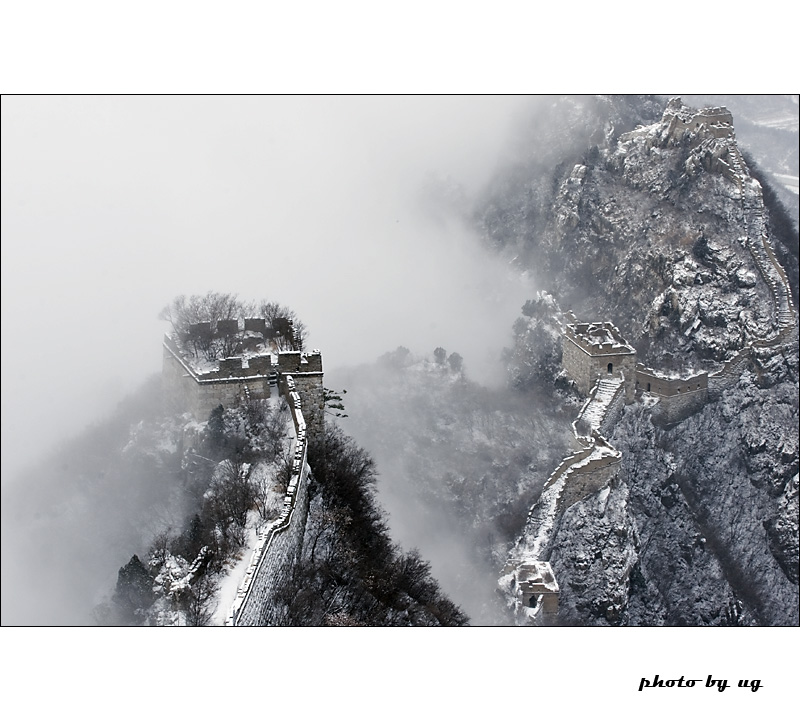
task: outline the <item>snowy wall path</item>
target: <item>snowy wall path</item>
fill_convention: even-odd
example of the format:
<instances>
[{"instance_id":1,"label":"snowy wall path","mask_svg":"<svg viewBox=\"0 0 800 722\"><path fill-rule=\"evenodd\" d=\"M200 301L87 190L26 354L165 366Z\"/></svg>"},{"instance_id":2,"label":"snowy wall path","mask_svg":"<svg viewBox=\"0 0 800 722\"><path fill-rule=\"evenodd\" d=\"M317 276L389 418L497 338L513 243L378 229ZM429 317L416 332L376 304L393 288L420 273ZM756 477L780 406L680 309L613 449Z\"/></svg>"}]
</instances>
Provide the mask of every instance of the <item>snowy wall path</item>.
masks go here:
<instances>
[{"instance_id":1,"label":"snowy wall path","mask_svg":"<svg viewBox=\"0 0 800 722\"><path fill-rule=\"evenodd\" d=\"M789 335L796 325L794 308L789 282L785 271L776 257L767 230L764 214L763 194L760 184L754 179L747 177L742 181L742 203L744 212L745 226L747 232L746 244L761 274L770 290L775 308L778 331L775 337L761 341L778 343Z\"/></svg>"},{"instance_id":2,"label":"snowy wall path","mask_svg":"<svg viewBox=\"0 0 800 722\"><path fill-rule=\"evenodd\" d=\"M775 255L764 217L764 203L761 185L746 172L743 161L732 165L738 181L744 217L745 243L770 291L775 309L777 331L773 335L754 341L729 359L720 370L709 375L709 389L716 399L722 391L736 385L754 351L797 346L798 330L796 315L787 274ZM734 141L730 141L730 145L738 151Z\"/></svg>"},{"instance_id":3,"label":"snowy wall path","mask_svg":"<svg viewBox=\"0 0 800 722\"><path fill-rule=\"evenodd\" d=\"M563 460L546 482L541 496L529 513L524 532L509 555L505 569L528 562L546 561L561 518L569 506L608 485L618 471L622 456L601 434L610 434L620 415L624 402L624 379L601 378L595 385L572 425L578 451ZM718 152L717 159L724 175L737 185L743 208L744 241L770 291L775 311L775 332L744 347L725 363L722 369L708 375L708 395L697 392L702 406L709 398L717 400L723 391L737 384L749 361L768 351L775 353L788 350L796 354L798 343L798 325L788 278L773 249L765 219L765 209L761 185L751 177L734 137L722 128L726 153ZM512 575L506 574L499 579L499 586L514 598L518 595L518 589L510 590L508 582ZM651 132L648 127L629 134L629 138ZM691 404L681 411L692 414L699 404Z\"/></svg>"},{"instance_id":4,"label":"snowy wall path","mask_svg":"<svg viewBox=\"0 0 800 722\"><path fill-rule=\"evenodd\" d=\"M301 551L308 510L308 475L306 423L303 416L299 395L294 392L294 385L290 376L286 381L295 434L295 451L292 474L279 518L268 525L260 535L250 563L245 573L233 604L225 622L226 626L248 626L269 625L277 622L269 601L274 584L290 574L295 561Z\"/></svg>"},{"instance_id":5,"label":"snowy wall path","mask_svg":"<svg viewBox=\"0 0 800 722\"><path fill-rule=\"evenodd\" d=\"M597 383L573 424L573 432L576 438L595 432L606 435L613 429L625 400L624 377L621 375L599 379Z\"/></svg>"},{"instance_id":6,"label":"snowy wall path","mask_svg":"<svg viewBox=\"0 0 800 722\"><path fill-rule=\"evenodd\" d=\"M512 552L511 557L532 561L545 561L549 555L550 543L558 527L558 523L565 510L582 498L598 491L609 483L618 470L621 460L621 454L600 433L609 433L618 419L625 400L624 379L622 375L598 380L573 425L577 450L562 461L546 482L541 496L529 514L525 531Z\"/></svg>"},{"instance_id":7,"label":"snowy wall path","mask_svg":"<svg viewBox=\"0 0 800 722\"><path fill-rule=\"evenodd\" d=\"M618 419L625 402L625 380L623 374L612 377L602 378L597 381L572 426L577 450L572 454L564 458L548 479L540 497L529 513L524 532L510 553L498 585L511 597L517 614L524 610L519 596L524 593L524 585L511 583L523 568L549 559L552 544L564 513L571 505L607 486L619 471L622 455L600 433L610 433ZM533 609L525 608L523 615L527 623L539 623L542 604Z\"/></svg>"}]
</instances>

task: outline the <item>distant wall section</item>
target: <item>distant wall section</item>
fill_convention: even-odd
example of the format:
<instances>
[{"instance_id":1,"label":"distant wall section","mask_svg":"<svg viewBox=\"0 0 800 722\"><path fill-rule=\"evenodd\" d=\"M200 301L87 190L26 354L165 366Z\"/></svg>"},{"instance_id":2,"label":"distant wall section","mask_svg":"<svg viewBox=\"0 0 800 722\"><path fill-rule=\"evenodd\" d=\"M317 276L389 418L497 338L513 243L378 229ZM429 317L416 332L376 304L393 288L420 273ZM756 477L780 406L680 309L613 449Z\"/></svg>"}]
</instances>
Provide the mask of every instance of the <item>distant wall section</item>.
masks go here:
<instances>
[{"instance_id":1,"label":"distant wall section","mask_svg":"<svg viewBox=\"0 0 800 722\"><path fill-rule=\"evenodd\" d=\"M694 413L708 401L709 395L709 376L707 372L703 372L685 377L678 377L672 378L661 375L654 371L639 364L636 370L636 386L637 392L647 393L658 398L658 403L653 409L652 413L654 421L664 424L672 424L682 420Z\"/></svg>"}]
</instances>

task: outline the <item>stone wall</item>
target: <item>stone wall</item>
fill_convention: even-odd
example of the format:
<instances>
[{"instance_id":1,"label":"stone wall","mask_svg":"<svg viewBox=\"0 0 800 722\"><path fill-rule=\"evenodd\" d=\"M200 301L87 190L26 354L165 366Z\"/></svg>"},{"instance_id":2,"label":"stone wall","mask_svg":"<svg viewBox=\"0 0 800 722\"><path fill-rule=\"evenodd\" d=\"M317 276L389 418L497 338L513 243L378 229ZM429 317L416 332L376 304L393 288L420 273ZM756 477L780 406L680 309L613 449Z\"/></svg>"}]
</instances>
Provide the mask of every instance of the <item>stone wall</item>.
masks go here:
<instances>
[{"instance_id":1,"label":"stone wall","mask_svg":"<svg viewBox=\"0 0 800 722\"><path fill-rule=\"evenodd\" d=\"M587 444L586 446L581 445L573 454L569 455L562 460L559 465L550 476L544 486L543 491L554 484L573 465L587 458L592 452L592 446Z\"/></svg>"},{"instance_id":2,"label":"stone wall","mask_svg":"<svg viewBox=\"0 0 800 722\"><path fill-rule=\"evenodd\" d=\"M173 340L166 336L163 345L162 385L165 409L171 413L190 412L198 422L207 420L212 410L221 404L226 407L236 405L240 399L264 399L270 396L268 376L263 370L272 368L269 357L253 358L249 367L242 367L242 358L221 359L217 370L199 374L184 361Z\"/></svg>"},{"instance_id":3,"label":"stone wall","mask_svg":"<svg viewBox=\"0 0 800 722\"><path fill-rule=\"evenodd\" d=\"M562 363L566 372L575 382L579 390L583 394L588 395L598 379L621 372L625 375L626 383L626 395L633 401L635 372L635 354L610 352L602 354L592 355L578 344L569 334L564 336L562 346ZM609 374L608 367L609 363L612 369Z\"/></svg>"},{"instance_id":4,"label":"stone wall","mask_svg":"<svg viewBox=\"0 0 800 722\"><path fill-rule=\"evenodd\" d=\"M322 363L322 358L320 352L316 350L309 354L304 354L292 352L278 354L278 370L280 374L280 390L285 395L293 391L299 395L311 442L316 445L321 444L324 438L324 393ZM287 381L290 377L292 381L291 388Z\"/></svg>"},{"instance_id":5,"label":"stone wall","mask_svg":"<svg viewBox=\"0 0 800 722\"><path fill-rule=\"evenodd\" d=\"M162 360L162 401L165 412L172 414L182 413L187 411L197 418L196 381L190 370L170 348L171 340L165 337Z\"/></svg>"},{"instance_id":6,"label":"stone wall","mask_svg":"<svg viewBox=\"0 0 800 722\"><path fill-rule=\"evenodd\" d=\"M599 491L612 482L618 473L622 457L621 453L608 443L599 430L610 434L623 410L626 398L626 379L617 374L612 377L596 380L589 396L573 425L575 453L565 457L545 483L541 496L529 514L526 527L536 530L533 541L522 548L518 542L498 582L500 588L513 597L519 614L520 609L527 609L534 592L533 588L518 583L524 568L544 564L549 555L552 542L564 513L570 506ZM550 613L557 612L558 586L553 576L553 588L546 594L537 591L536 605L547 603ZM525 612L525 623L538 623L529 610Z\"/></svg>"},{"instance_id":7,"label":"stone wall","mask_svg":"<svg viewBox=\"0 0 800 722\"><path fill-rule=\"evenodd\" d=\"M599 433L604 437L609 436L613 431L622 413L626 401L626 397L623 386L615 393L607 408L602 421L598 428Z\"/></svg>"},{"instance_id":8,"label":"stone wall","mask_svg":"<svg viewBox=\"0 0 800 722\"><path fill-rule=\"evenodd\" d=\"M574 436L578 445L585 444L593 431L605 436L610 434L617 422L626 402L625 379L619 374L598 379L592 391L572 425Z\"/></svg>"},{"instance_id":9,"label":"stone wall","mask_svg":"<svg viewBox=\"0 0 800 722\"><path fill-rule=\"evenodd\" d=\"M661 426L670 426L684 420L700 410L708 400L708 390L704 389L675 396L662 397L656 405L652 407L651 414L654 423Z\"/></svg>"},{"instance_id":10,"label":"stone wall","mask_svg":"<svg viewBox=\"0 0 800 722\"><path fill-rule=\"evenodd\" d=\"M670 98L662 116L662 123L667 122L668 132L672 139L679 140L685 133L697 131L701 125L705 125L707 131L715 137L734 137L733 115L724 107L710 107L698 110L684 106L680 98Z\"/></svg>"},{"instance_id":11,"label":"stone wall","mask_svg":"<svg viewBox=\"0 0 800 722\"><path fill-rule=\"evenodd\" d=\"M239 323L238 319L227 319L223 320L218 320L216 324L216 336L225 336L237 334L239 331Z\"/></svg>"},{"instance_id":12,"label":"stone wall","mask_svg":"<svg viewBox=\"0 0 800 722\"><path fill-rule=\"evenodd\" d=\"M566 482L560 497L558 506L561 514L573 504L595 493L609 484L618 472L621 461L621 454L602 437L598 433L593 433L591 452L588 456L573 463L566 471Z\"/></svg>"},{"instance_id":13,"label":"stone wall","mask_svg":"<svg viewBox=\"0 0 800 722\"><path fill-rule=\"evenodd\" d=\"M653 420L657 423L671 425L686 418L700 409L709 400L709 376L707 372L703 372L685 377L669 378L639 364L636 370L636 384L637 392L648 393L658 398L658 402L652 409Z\"/></svg>"},{"instance_id":14,"label":"stone wall","mask_svg":"<svg viewBox=\"0 0 800 722\"><path fill-rule=\"evenodd\" d=\"M668 103L662 121L668 121L666 132L653 133L654 125L622 136L621 143L643 135L662 143L682 140L689 132L692 145L700 151L701 162L736 183L742 198L747 245L773 297L777 331L741 350L718 371L710 375L705 372L682 378L668 378L635 362L635 353L614 353L624 342L611 324L582 324L569 312L562 345L564 369L582 393L590 396L573 425L576 452L564 459L545 484L541 497L530 511L524 535L518 541L498 585L519 604L533 593L512 583L526 565L541 563L547 558L563 512L571 505L613 482L621 463L621 454L604 440L603 435L610 434L622 410L619 394L613 393L612 373L622 372L626 385L626 400L633 400L634 393L648 393L659 399L652 412L654 423L673 424L692 414L710 399L718 399L724 390L736 384L750 360L769 353L790 353L796 356L798 347L798 324L786 272L775 257L763 214L763 201L760 185L750 177L736 142L730 113L723 107L694 111L683 106L679 98ZM604 326L613 329L606 342L602 339Z\"/></svg>"},{"instance_id":15,"label":"stone wall","mask_svg":"<svg viewBox=\"0 0 800 722\"><path fill-rule=\"evenodd\" d=\"M280 352L278 360L278 371L281 373L322 373L322 359L320 351L316 349L310 353L298 352Z\"/></svg>"},{"instance_id":16,"label":"stone wall","mask_svg":"<svg viewBox=\"0 0 800 722\"><path fill-rule=\"evenodd\" d=\"M671 378L657 373L641 364L637 364L636 371L636 385L637 391L645 392L662 397L669 397L691 392L703 391L708 389L708 372L703 372L685 377L677 377Z\"/></svg>"},{"instance_id":17,"label":"stone wall","mask_svg":"<svg viewBox=\"0 0 800 722\"><path fill-rule=\"evenodd\" d=\"M281 394L287 395L285 378L291 374L302 403L310 435L315 443L324 439L324 397L322 356L318 350L308 353L284 352L246 357L237 356L218 360L216 367L199 373L192 367L172 338L165 336L163 346L162 382L165 408L171 413L189 412L199 421L207 420L212 410L221 404L225 407L236 405L240 399L264 399L270 396L269 378L271 374L279 374Z\"/></svg>"},{"instance_id":18,"label":"stone wall","mask_svg":"<svg viewBox=\"0 0 800 722\"><path fill-rule=\"evenodd\" d=\"M269 525L261 535L226 621L226 626L257 626L280 624L281 610L275 608L271 601L272 593L276 585L287 580L302 550L304 534L308 512L308 477L310 470L307 461L306 425L301 409L290 403L296 440L295 445L296 461L284 501L284 505L280 517Z\"/></svg>"},{"instance_id":19,"label":"stone wall","mask_svg":"<svg viewBox=\"0 0 800 722\"><path fill-rule=\"evenodd\" d=\"M542 622L546 624L555 622L557 617L558 609L559 588L549 562L531 561L520 559L509 559L504 568L501 575L507 578L507 584L519 597L520 603L519 613L530 623Z\"/></svg>"},{"instance_id":20,"label":"stone wall","mask_svg":"<svg viewBox=\"0 0 800 722\"><path fill-rule=\"evenodd\" d=\"M189 412L199 421L205 421L216 406L234 406L242 399L261 399L270 397L270 380L278 379L279 391L288 399L295 433L295 460L281 515L262 532L226 622L230 626L268 625L281 623L280 612L270 602L273 589L290 574L301 551L308 510L308 441L321 443L324 438L324 397L322 357L318 350L308 354L297 352L266 353L220 359L215 366L198 371L171 337L165 336L162 377L165 408L172 413ZM263 333L268 330L262 319L245 319L245 333ZM239 321L216 322L221 333L234 333L233 324Z\"/></svg>"},{"instance_id":21,"label":"stone wall","mask_svg":"<svg viewBox=\"0 0 800 722\"><path fill-rule=\"evenodd\" d=\"M594 386L591 396L584 405L573 425L576 451L563 459L544 485L544 491L561 481L565 480L557 505L559 516L573 503L603 488L616 474L622 456L612 445L607 442L604 435L611 433L624 407L623 385L617 379L616 388L612 388L610 393L603 393L603 383L599 382ZM592 416L592 420L580 425L589 407L596 402L600 407Z\"/></svg>"}]
</instances>

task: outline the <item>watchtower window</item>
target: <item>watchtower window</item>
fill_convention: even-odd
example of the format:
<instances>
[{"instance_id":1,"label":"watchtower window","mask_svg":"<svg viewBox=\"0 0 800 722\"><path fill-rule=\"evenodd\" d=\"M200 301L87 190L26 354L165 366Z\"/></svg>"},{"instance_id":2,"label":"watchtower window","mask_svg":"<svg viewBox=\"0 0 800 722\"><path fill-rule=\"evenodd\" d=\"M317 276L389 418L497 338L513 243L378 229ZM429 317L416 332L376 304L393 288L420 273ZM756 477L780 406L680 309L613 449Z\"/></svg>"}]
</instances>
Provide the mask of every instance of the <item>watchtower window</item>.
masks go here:
<instances>
[{"instance_id":1,"label":"watchtower window","mask_svg":"<svg viewBox=\"0 0 800 722\"><path fill-rule=\"evenodd\" d=\"M607 367L608 374L612 374L613 372L613 363L609 363Z\"/></svg>"}]
</instances>

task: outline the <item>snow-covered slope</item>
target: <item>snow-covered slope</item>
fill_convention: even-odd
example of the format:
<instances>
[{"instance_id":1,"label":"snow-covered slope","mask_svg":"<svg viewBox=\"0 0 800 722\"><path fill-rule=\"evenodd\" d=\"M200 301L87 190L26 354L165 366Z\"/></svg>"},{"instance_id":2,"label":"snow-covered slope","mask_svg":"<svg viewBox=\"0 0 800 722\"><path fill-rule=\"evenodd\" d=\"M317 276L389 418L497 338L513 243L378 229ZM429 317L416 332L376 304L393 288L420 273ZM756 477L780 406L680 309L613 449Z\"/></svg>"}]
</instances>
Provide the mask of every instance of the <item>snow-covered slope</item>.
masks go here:
<instances>
[{"instance_id":1,"label":"snow-covered slope","mask_svg":"<svg viewBox=\"0 0 800 722\"><path fill-rule=\"evenodd\" d=\"M612 319L638 351L640 360L665 373L724 372L727 380L700 410L668 428L656 424L647 404L628 405L608 440L623 454L619 472L609 485L568 507L543 541L537 524L529 524L516 547L546 549L561 589L560 622L588 624L798 624L797 547L798 404L797 329L790 278L780 263L793 257L772 228L772 213L739 148L725 108L698 112L674 100L667 105L661 120L611 138L553 178L555 197L551 211L518 194L494 200L487 211L506 203L516 208L507 217L541 215L536 234L513 224L486 226L490 243L515 249L516 262L538 270L553 297L585 320ZM522 366L535 324L518 327L513 368ZM531 518L548 519L545 496Z\"/></svg>"}]
</instances>

